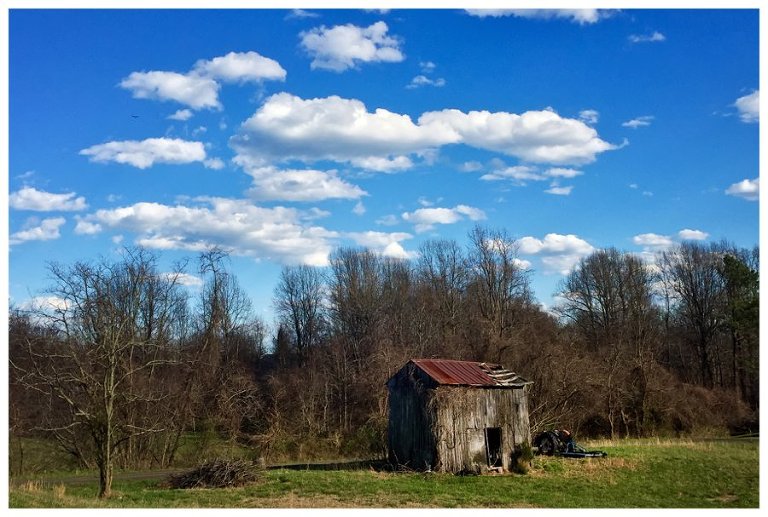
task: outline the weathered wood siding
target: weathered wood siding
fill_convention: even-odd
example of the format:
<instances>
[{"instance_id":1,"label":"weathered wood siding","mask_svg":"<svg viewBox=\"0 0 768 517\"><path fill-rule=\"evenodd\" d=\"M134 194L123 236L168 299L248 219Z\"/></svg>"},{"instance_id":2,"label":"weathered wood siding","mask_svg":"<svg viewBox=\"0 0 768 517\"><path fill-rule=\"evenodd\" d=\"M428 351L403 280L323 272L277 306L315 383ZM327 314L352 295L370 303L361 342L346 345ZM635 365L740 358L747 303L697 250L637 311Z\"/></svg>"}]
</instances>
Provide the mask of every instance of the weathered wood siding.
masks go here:
<instances>
[{"instance_id":1,"label":"weathered wood siding","mask_svg":"<svg viewBox=\"0 0 768 517\"><path fill-rule=\"evenodd\" d=\"M432 431L435 420L435 415L430 400L434 392L432 381L412 365L408 365L388 382L389 394L388 453L390 463L418 470L432 469L436 465L437 457L435 436Z\"/></svg>"},{"instance_id":2,"label":"weathered wood siding","mask_svg":"<svg viewBox=\"0 0 768 517\"><path fill-rule=\"evenodd\" d=\"M527 403L527 388L510 389L440 386L435 391L435 396L431 403L435 410L436 420L434 428L438 461L436 469L445 472L480 471L487 467L486 439L485 428L501 428L501 447L503 468L507 470L511 467L512 455L517 447L531 442Z\"/></svg>"}]
</instances>

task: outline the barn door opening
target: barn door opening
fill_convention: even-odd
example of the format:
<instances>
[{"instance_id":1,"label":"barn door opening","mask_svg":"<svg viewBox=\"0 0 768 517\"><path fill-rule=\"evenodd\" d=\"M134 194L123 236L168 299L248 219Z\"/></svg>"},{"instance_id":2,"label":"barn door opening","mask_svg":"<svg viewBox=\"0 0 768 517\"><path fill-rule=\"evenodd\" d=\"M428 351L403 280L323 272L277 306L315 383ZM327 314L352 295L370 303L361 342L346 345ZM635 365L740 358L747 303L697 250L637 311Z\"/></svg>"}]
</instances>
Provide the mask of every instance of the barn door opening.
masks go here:
<instances>
[{"instance_id":1,"label":"barn door opening","mask_svg":"<svg viewBox=\"0 0 768 517\"><path fill-rule=\"evenodd\" d=\"M502 467L502 435L501 428L486 428L485 433L486 448L488 467Z\"/></svg>"}]
</instances>

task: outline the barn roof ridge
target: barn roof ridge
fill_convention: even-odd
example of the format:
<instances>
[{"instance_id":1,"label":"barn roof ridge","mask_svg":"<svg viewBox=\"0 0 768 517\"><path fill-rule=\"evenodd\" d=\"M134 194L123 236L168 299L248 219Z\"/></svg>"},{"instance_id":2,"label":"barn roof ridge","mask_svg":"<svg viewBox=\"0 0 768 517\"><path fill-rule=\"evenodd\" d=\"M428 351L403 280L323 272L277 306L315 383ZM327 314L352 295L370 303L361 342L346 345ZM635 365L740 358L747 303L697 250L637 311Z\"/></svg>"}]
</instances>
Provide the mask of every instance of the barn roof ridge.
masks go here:
<instances>
[{"instance_id":1,"label":"barn roof ridge","mask_svg":"<svg viewBox=\"0 0 768 517\"><path fill-rule=\"evenodd\" d=\"M457 360L449 359L413 359L409 360L436 382L440 385L453 385L478 387L513 388L519 388L532 383L524 378L496 363Z\"/></svg>"}]
</instances>

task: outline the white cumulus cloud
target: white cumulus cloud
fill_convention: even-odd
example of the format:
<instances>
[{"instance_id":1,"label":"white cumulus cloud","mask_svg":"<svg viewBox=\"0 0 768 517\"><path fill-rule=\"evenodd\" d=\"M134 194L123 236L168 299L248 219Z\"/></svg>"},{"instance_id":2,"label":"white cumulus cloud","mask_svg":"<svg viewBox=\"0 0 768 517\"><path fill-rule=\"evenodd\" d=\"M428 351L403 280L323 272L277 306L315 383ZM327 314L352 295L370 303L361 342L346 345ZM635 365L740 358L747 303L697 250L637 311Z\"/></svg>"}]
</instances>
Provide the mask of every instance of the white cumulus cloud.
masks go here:
<instances>
[{"instance_id":1,"label":"white cumulus cloud","mask_svg":"<svg viewBox=\"0 0 768 517\"><path fill-rule=\"evenodd\" d=\"M11 234L9 238L9 244L14 245L30 241L41 241L58 239L60 236L60 227L67 221L62 217L48 218L41 220L38 225L30 227L24 230Z\"/></svg>"},{"instance_id":2,"label":"white cumulus cloud","mask_svg":"<svg viewBox=\"0 0 768 517\"><path fill-rule=\"evenodd\" d=\"M535 166L517 165L496 170L480 177L481 180L490 181L498 181L507 180L517 185L526 185L526 181L545 181L550 179L573 178L583 174L583 172L575 169L567 168L550 168L542 172Z\"/></svg>"},{"instance_id":3,"label":"white cumulus cloud","mask_svg":"<svg viewBox=\"0 0 768 517\"><path fill-rule=\"evenodd\" d=\"M292 19L299 19L316 18L320 16L318 13L316 13L302 9L295 8L290 11L290 13L285 16L285 20Z\"/></svg>"},{"instance_id":4,"label":"white cumulus cloud","mask_svg":"<svg viewBox=\"0 0 768 517\"><path fill-rule=\"evenodd\" d=\"M476 172L482 169L483 167L481 163L476 161L469 161L462 164L459 168L460 171L465 172Z\"/></svg>"},{"instance_id":5,"label":"white cumulus cloud","mask_svg":"<svg viewBox=\"0 0 768 517\"><path fill-rule=\"evenodd\" d=\"M413 167L413 163L411 159L406 156L382 157L371 156L367 157L350 159L350 163L355 166L366 170L382 172L395 172L405 170Z\"/></svg>"},{"instance_id":6,"label":"white cumulus cloud","mask_svg":"<svg viewBox=\"0 0 768 517\"><path fill-rule=\"evenodd\" d=\"M513 16L534 19L557 19L555 18L567 19L580 24L591 24L609 16L611 11L603 9L466 9L469 15L480 17L494 17Z\"/></svg>"},{"instance_id":7,"label":"white cumulus cloud","mask_svg":"<svg viewBox=\"0 0 768 517\"><path fill-rule=\"evenodd\" d=\"M74 232L79 235L92 235L100 233L102 229L101 225L91 222L79 218L75 227Z\"/></svg>"},{"instance_id":8,"label":"white cumulus cloud","mask_svg":"<svg viewBox=\"0 0 768 517\"><path fill-rule=\"evenodd\" d=\"M666 40L665 35L657 31L655 31L649 34L639 34L641 35L633 34L628 36L628 40L632 43L641 43L662 42Z\"/></svg>"},{"instance_id":9,"label":"white cumulus cloud","mask_svg":"<svg viewBox=\"0 0 768 517\"><path fill-rule=\"evenodd\" d=\"M233 254L291 264L326 265L337 233L312 224L312 220L317 218L317 213L282 207L266 208L258 206L247 200L222 198L198 198L193 205L168 205L144 202L113 209L101 209L83 219L88 222L99 225L103 228L135 234L134 243L149 248L200 251L219 245Z\"/></svg>"},{"instance_id":10,"label":"white cumulus cloud","mask_svg":"<svg viewBox=\"0 0 768 517\"><path fill-rule=\"evenodd\" d=\"M176 283L179 285L187 287L201 287L205 284L201 277L187 273L173 272L169 272L161 275L168 280Z\"/></svg>"},{"instance_id":11,"label":"white cumulus cloud","mask_svg":"<svg viewBox=\"0 0 768 517\"><path fill-rule=\"evenodd\" d=\"M217 109L221 108L218 98L219 84L211 78L165 71L150 71L148 72L133 72L119 84L122 88L131 90L134 98L158 100L171 100L187 105L196 110L208 108Z\"/></svg>"},{"instance_id":12,"label":"white cumulus cloud","mask_svg":"<svg viewBox=\"0 0 768 517\"><path fill-rule=\"evenodd\" d=\"M657 254L674 246L680 241L691 240L695 240L699 241L706 240L709 236L709 234L700 230L690 229L685 229L678 231L675 238L669 235L653 233L647 233L636 235L632 239L634 244L642 247L642 251L638 255L650 264L654 264Z\"/></svg>"},{"instance_id":13,"label":"white cumulus cloud","mask_svg":"<svg viewBox=\"0 0 768 517\"><path fill-rule=\"evenodd\" d=\"M25 187L9 195L9 206L14 209L20 210L39 211L78 211L86 209L87 205L84 196L77 197L77 193L73 192L62 194L57 194L38 190L32 187Z\"/></svg>"},{"instance_id":14,"label":"white cumulus cloud","mask_svg":"<svg viewBox=\"0 0 768 517\"><path fill-rule=\"evenodd\" d=\"M265 163L274 160L298 159L305 161L315 161L327 159L342 162L355 160L359 164L368 168L382 167L386 170L406 166L410 163L403 156L459 140L457 134L449 129L416 125L409 116L395 113L380 108L370 113L361 101L333 96L325 98L303 99L287 93L279 93L268 98L255 114L243 123L238 134L231 140L231 144L243 160Z\"/></svg>"},{"instance_id":15,"label":"white cumulus cloud","mask_svg":"<svg viewBox=\"0 0 768 517\"><path fill-rule=\"evenodd\" d=\"M641 127L645 127L651 125L654 118L653 116L641 116L630 120L623 123L622 124L623 127L628 127L634 129Z\"/></svg>"},{"instance_id":16,"label":"white cumulus cloud","mask_svg":"<svg viewBox=\"0 0 768 517\"><path fill-rule=\"evenodd\" d=\"M351 232L344 235L351 239L359 245L367 248L374 252L386 257L402 259L409 259L417 256L417 252L410 251L406 251L401 242L413 238L411 234L403 232L396 232L390 233L384 232L369 231L365 232Z\"/></svg>"},{"instance_id":17,"label":"white cumulus cloud","mask_svg":"<svg viewBox=\"0 0 768 517\"><path fill-rule=\"evenodd\" d=\"M446 83L445 79L441 78L432 79L424 75L416 75L406 87L406 88L410 89L414 89L423 86L443 87Z\"/></svg>"},{"instance_id":18,"label":"white cumulus cloud","mask_svg":"<svg viewBox=\"0 0 768 517\"><path fill-rule=\"evenodd\" d=\"M583 174L583 172L575 169L569 168L551 168L544 172L546 176L552 178L573 178L579 176Z\"/></svg>"},{"instance_id":19,"label":"white cumulus cloud","mask_svg":"<svg viewBox=\"0 0 768 517\"><path fill-rule=\"evenodd\" d=\"M193 72L201 76L206 76L226 82L257 82L265 80L275 80L284 81L287 73L278 62L253 51L241 53L231 52L224 56L216 57L210 60L200 60L195 64Z\"/></svg>"},{"instance_id":20,"label":"white cumulus cloud","mask_svg":"<svg viewBox=\"0 0 768 517\"><path fill-rule=\"evenodd\" d=\"M400 40L388 35L388 27L385 22L379 21L367 27L359 27L351 24L336 26L329 28L322 26L300 33L301 47L313 58L311 69L324 69L339 72L355 67L360 63L381 62L400 62L405 58L400 49Z\"/></svg>"},{"instance_id":21,"label":"white cumulus cloud","mask_svg":"<svg viewBox=\"0 0 768 517\"><path fill-rule=\"evenodd\" d=\"M690 229L683 229L678 232L679 239L684 240L705 240L709 237L709 233L698 230Z\"/></svg>"},{"instance_id":22,"label":"white cumulus cloud","mask_svg":"<svg viewBox=\"0 0 768 517\"><path fill-rule=\"evenodd\" d=\"M231 52L225 55L208 60L198 60L190 72L182 73L170 71L151 71L133 72L119 83L120 87L131 91L134 98L176 102L186 105L195 110L206 109L222 109L218 94L221 86L219 82L258 82L266 80L285 80L286 72L277 61L260 55L256 52L250 51L242 53ZM188 120L192 114L181 110L168 117L174 120Z\"/></svg>"},{"instance_id":23,"label":"white cumulus cloud","mask_svg":"<svg viewBox=\"0 0 768 517\"><path fill-rule=\"evenodd\" d=\"M485 212L477 208L465 205L458 205L452 208L437 207L423 208L418 209L412 212L405 212L401 214L402 219L414 225L415 231L421 233L433 229L436 224L453 224L465 219L476 221L482 220L486 218Z\"/></svg>"},{"instance_id":24,"label":"white cumulus cloud","mask_svg":"<svg viewBox=\"0 0 768 517\"><path fill-rule=\"evenodd\" d=\"M749 94L741 97L736 100L734 104L738 111L741 120L746 123L754 123L759 122L759 89Z\"/></svg>"},{"instance_id":25,"label":"white cumulus cloud","mask_svg":"<svg viewBox=\"0 0 768 517\"><path fill-rule=\"evenodd\" d=\"M567 274L584 257L594 252L595 248L585 240L573 234L565 234L549 233L542 239L531 236L525 236L517 241L520 253L526 255L534 255L539 256L545 273L550 274Z\"/></svg>"},{"instance_id":26,"label":"white cumulus cloud","mask_svg":"<svg viewBox=\"0 0 768 517\"><path fill-rule=\"evenodd\" d=\"M589 243L573 234L564 235L555 233L548 233L542 240L531 236L523 237L517 241L520 247L520 252L524 254L555 253L571 252L583 254L588 254L595 250Z\"/></svg>"},{"instance_id":27,"label":"white cumulus cloud","mask_svg":"<svg viewBox=\"0 0 768 517\"><path fill-rule=\"evenodd\" d=\"M472 111L466 113L453 109L434 112L427 112L418 119L421 126L443 127L444 132L452 131L458 134L462 142L473 147L494 151L519 158L529 162L560 164L573 164L594 162L597 154L617 147L600 139L595 129L580 120L564 118L551 110L529 111L519 114L504 112Z\"/></svg>"},{"instance_id":28,"label":"white cumulus cloud","mask_svg":"<svg viewBox=\"0 0 768 517\"><path fill-rule=\"evenodd\" d=\"M599 112L595 110L591 109L587 109L579 112L579 119L583 121L588 124L596 124L599 119Z\"/></svg>"},{"instance_id":29,"label":"white cumulus cloud","mask_svg":"<svg viewBox=\"0 0 768 517\"><path fill-rule=\"evenodd\" d=\"M180 109L174 113L167 117L167 118L171 120L182 121L186 121L190 119L193 115L192 111L188 109Z\"/></svg>"},{"instance_id":30,"label":"white cumulus cloud","mask_svg":"<svg viewBox=\"0 0 768 517\"><path fill-rule=\"evenodd\" d=\"M757 201L759 198L759 178L752 179L745 179L739 182L733 184L728 187L725 192L726 194L742 198L751 201Z\"/></svg>"},{"instance_id":31,"label":"white cumulus cloud","mask_svg":"<svg viewBox=\"0 0 768 517\"><path fill-rule=\"evenodd\" d=\"M352 211L355 215L361 216L365 214L366 212L366 208L362 201L358 201L353 208Z\"/></svg>"},{"instance_id":32,"label":"white cumulus cloud","mask_svg":"<svg viewBox=\"0 0 768 517\"><path fill-rule=\"evenodd\" d=\"M633 239L634 244L638 245L651 250L658 250L667 248L673 245L674 241L670 236L653 233L646 233L634 236Z\"/></svg>"},{"instance_id":33,"label":"white cumulus cloud","mask_svg":"<svg viewBox=\"0 0 768 517\"><path fill-rule=\"evenodd\" d=\"M259 200L308 201L318 201L330 199L357 199L368 194L364 190L338 177L336 171L304 170L279 170L273 167L246 169L253 178L253 186L247 193L253 198Z\"/></svg>"},{"instance_id":34,"label":"white cumulus cloud","mask_svg":"<svg viewBox=\"0 0 768 517\"><path fill-rule=\"evenodd\" d=\"M524 186L526 181L543 181L547 179L543 174L539 173L537 167L529 166L519 165L496 170L492 172L482 175L479 179L486 181L497 181L508 180Z\"/></svg>"},{"instance_id":35,"label":"white cumulus cloud","mask_svg":"<svg viewBox=\"0 0 768 517\"><path fill-rule=\"evenodd\" d=\"M50 314L56 311L66 310L69 306L69 302L63 298L50 295L52 296L39 296L28 299L22 302L19 307L24 311L31 311L35 312L39 311Z\"/></svg>"},{"instance_id":36,"label":"white cumulus cloud","mask_svg":"<svg viewBox=\"0 0 768 517\"><path fill-rule=\"evenodd\" d=\"M131 165L141 169L145 169L157 163L176 164L184 164L196 162L204 162L206 158L205 146L201 142L167 138L152 138L141 141L113 141L97 145L81 150L79 154L87 156L94 162L114 162ZM217 163L210 163L212 168L216 168Z\"/></svg>"},{"instance_id":37,"label":"white cumulus cloud","mask_svg":"<svg viewBox=\"0 0 768 517\"><path fill-rule=\"evenodd\" d=\"M379 218L375 221L377 225L388 226L394 226L400 224L400 219L396 215L392 214L388 214Z\"/></svg>"},{"instance_id":38,"label":"white cumulus cloud","mask_svg":"<svg viewBox=\"0 0 768 517\"><path fill-rule=\"evenodd\" d=\"M216 158L211 158L203 161L203 165L207 168L215 170L219 170L225 168L225 164L222 159Z\"/></svg>"},{"instance_id":39,"label":"white cumulus cloud","mask_svg":"<svg viewBox=\"0 0 768 517\"><path fill-rule=\"evenodd\" d=\"M545 192L554 195L566 196L570 195L574 187L572 186L561 186L553 185L548 189L543 192Z\"/></svg>"},{"instance_id":40,"label":"white cumulus cloud","mask_svg":"<svg viewBox=\"0 0 768 517\"><path fill-rule=\"evenodd\" d=\"M426 159L443 145L462 143L472 147L503 153L528 161L561 165L593 162L598 154L618 147L600 139L595 129L578 120L563 118L551 110L525 112L521 115L503 112L474 111L467 113L456 110L426 112L415 122L407 115L395 113L382 108L370 112L362 101L334 96L325 98L303 99L288 93L281 93L270 96L257 111L241 125L239 132L229 142L237 154L238 162L261 166L277 161L300 160L307 162L326 160L349 163L374 170L399 170L412 166L409 155L416 155Z\"/></svg>"}]
</instances>

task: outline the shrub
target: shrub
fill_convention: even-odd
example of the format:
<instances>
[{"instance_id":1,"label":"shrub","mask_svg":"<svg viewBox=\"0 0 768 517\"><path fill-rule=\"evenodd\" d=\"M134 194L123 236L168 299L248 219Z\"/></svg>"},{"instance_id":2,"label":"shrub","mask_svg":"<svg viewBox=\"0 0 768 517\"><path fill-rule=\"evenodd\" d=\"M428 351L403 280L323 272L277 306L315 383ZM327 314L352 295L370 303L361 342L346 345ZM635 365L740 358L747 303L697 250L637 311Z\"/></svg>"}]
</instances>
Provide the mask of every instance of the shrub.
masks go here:
<instances>
[{"instance_id":1,"label":"shrub","mask_svg":"<svg viewBox=\"0 0 768 517\"><path fill-rule=\"evenodd\" d=\"M512 459L510 467L513 472L520 474L527 474L534 456L531 446L527 443L523 443L522 445L516 446L512 455Z\"/></svg>"},{"instance_id":2,"label":"shrub","mask_svg":"<svg viewBox=\"0 0 768 517\"><path fill-rule=\"evenodd\" d=\"M386 456L386 422L371 421L363 425L347 436L341 448L342 455L356 457L382 457Z\"/></svg>"}]
</instances>

